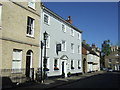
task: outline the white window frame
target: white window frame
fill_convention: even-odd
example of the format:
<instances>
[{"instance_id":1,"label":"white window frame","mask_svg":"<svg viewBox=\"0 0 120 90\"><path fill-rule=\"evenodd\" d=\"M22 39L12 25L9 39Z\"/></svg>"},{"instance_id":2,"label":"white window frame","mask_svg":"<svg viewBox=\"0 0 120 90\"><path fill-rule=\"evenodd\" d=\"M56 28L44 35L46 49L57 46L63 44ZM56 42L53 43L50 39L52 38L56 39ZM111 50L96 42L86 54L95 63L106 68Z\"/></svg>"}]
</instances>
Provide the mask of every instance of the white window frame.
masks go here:
<instances>
[{"instance_id":1,"label":"white window frame","mask_svg":"<svg viewBox=\"0 0 120 90\"><path fill-rule=\"evenodd\" d=\"M74 36L74 30L72 28L70 31L70 35L73 36Z\"/></svg>"},{"instance_id":2,"label":"white window frame","mask_svg":"<svg viewBox=\"0 0 120 90\"><path fill-rule=\"evenodd\" d=\"M71 43L71 53L74 53L74 43Z\"/></svg>"},{"instance_id":3,"label":"white window frame","mask_svg":"<svg viewBox=\"0 0 120 90\"><path fill-rule=\"evenodd\" d=\"M112 63L112 59L108 59L108 63Z\"/></svg>"},{"instance_id":4,"label":"white window frame","mask_svg":"<svg viewBox=\"0 0 120 90\"><path fill-rule=\"evenodd\" d=\"M28 16L27 19L27 34L26 35L30 37L34 37L34 26L35 20L32 18ZM29 24L30 22L30 26Z\"/></svg>"},{"instance_id":5,"label":"white window frame","mask_svg":"<svg viewBox=\"0 0 120 90\"><path fill-rule=\"evenodd\" d=\"M48 35L48 37L46 41L46 48L50 48L50 35Z\"/></svg>"},{"instance_id":6,"label":"white window frame","mask_svg":"<svg viewBox=\"0 0 120 90\"><path fill-rule=\"evenodd\" d=\"M80 45L78 45L78 54L80 54Z\"/></svg>"},{"instance_id":7,"label":"white window frame","mask_svg":"<svg viewBox=\"0 0 120 90\"><path fill-rule=\"evenodd\" d=\"M27 54L26 57L29 56L30 56L30 68L34 67L32 66L33 60L32 62L33 58L33 53L34 52L30 51L30 55Z\"/></svg>"},{"instance_id":8,"label":"white window frame","mask_svg":"<svg viewBox=\"0 0 120 90\"><path fill-rule=\"evenodd\" d=\"M48 14L44 13L43 16L43 22L48 25L50 25L50 16ZM46 23L45 16L49 17L47 18L47 22Z\"/></svg>"},{"instance_id":9,"label":"white window frame","mask_svg":"<svg viewBox=\"0 0 120 90\"><path fill-rule=\"evenodd\" d=\"M13 53L12 66L12 73L16 73L21 72L22 60L22 50L14 49L13 48ZM20 64L16 66L15 64L19 64L18 63Z\"/></svg>"},{"instance_id":10,"label":"white window frame","mask_svg":"<svg viewBox=\"0 0 120 90\"><path fill-rule=\"evenodd\" d=\"M58 58L54 58L54 66L53 66L55 69L55 60L57 60L57 62L56 66L59 70L59 59Z\"/></svg>"},{"instance_id":11,"label":"white window frame","mask_svg":"<svg viewBox=\"0 0 120 90\"><path fill-rule=\"evenodd\" d=\"M65 32L66 32L66 25L64 24L62 24L62 31Z\"/></svg>"},{"instance_id":12,"label":"white window frame","mask_svg":"<svg viewBox=\"0 0 120 90\"><path fill-rule=\"evenodd\" d=\"M81 67L81 60L78 60L78 67L82 68Z\"/></svg>"},{"instance_id":13,"label":"white window frame","mask_svg":"<svg viewBox=\"0 0 120 90\"><path fill-rule=\"evenodd\" d=\"M62 51L66 51L66 42L65 40L62 40ZM64 41L65 43L63 43Z\"/></svg>"},{"instance_id":14,"label":"white window frame","mask_svg":"<svg viewBox=\"0 0 120 90\"><path fill-rule=\"evenodd\" d=\"M80 40L80 33L78 31L78 40Z\"/></svg>"},{"instance_id":15,"label":"white window frame","mask_svg":"<svg viewBox=\"0 0 120 90\"><path fill-rule=\"evenodd\" d=\"M73 67L75 69L74 65L74 61L75 60L71 59L71 68ZM73 69L71 69L71 70L72 70Z\"/></svg>"},{"instance_id":16,"label":"white window frame","mask_svg":"<svg viewBox=\"0 0 120 90\"><path fill-rule=\"evenodd\" d=\"M0 3L0 30L2 27L2 5Z\"/></svg>"},{"instance_id":17,"label":"white window frame","mask_svg":"<svg viewBox=\"0 0 120 90\"><path fill-rule=\"evenodd\" d=\"M28 0L28 7L33 8L31 9L35 9L35 0Z\"/></svg>"}]
</instances>

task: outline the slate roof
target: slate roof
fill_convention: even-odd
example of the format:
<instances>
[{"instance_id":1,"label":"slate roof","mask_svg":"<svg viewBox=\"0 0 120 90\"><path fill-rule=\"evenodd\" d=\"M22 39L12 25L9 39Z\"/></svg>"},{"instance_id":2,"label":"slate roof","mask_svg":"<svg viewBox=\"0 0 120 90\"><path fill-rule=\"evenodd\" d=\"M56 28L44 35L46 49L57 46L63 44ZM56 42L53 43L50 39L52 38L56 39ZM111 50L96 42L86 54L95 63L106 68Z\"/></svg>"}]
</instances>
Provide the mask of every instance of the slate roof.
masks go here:
<instances>
[{"instance_id":1,"label":"slate roof","mask_svg":"<svg viewBox=\"0 0 120 90\"><path fill-rule=\"evenodd\" d=\"M82 42L82 47L83 47L90 52L88 53L90 54L94 54L92 55L100 56L96 54L95 51L93 51L91 47L83 43Z\"/></svg>"}]
</instances>

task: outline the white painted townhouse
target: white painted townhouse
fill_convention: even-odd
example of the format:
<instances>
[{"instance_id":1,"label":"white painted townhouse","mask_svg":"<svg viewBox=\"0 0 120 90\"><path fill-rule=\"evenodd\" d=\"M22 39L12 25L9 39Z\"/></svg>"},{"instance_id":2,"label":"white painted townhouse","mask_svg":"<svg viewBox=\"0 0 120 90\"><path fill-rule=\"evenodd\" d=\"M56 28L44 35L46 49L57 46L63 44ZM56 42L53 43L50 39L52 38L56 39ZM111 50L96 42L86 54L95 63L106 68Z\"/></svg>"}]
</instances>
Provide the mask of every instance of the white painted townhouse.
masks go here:
<instances>
[{"instance_id":1,"label":"white painted townhouse","mask_svg":"<svg viewBox=\"0 0 120 90\"><path fill-rule=\"evenodd\" d=\"M75 74L82 73L82 49L81 51L82 43L81 45L82 40L81 39L82 35L82 31L81 31L75 27L71 24L72 22L70 18L70 16L68 16L68 20L65 20L61 17L47 8L43 5L42 4L41 17L41 25L40 40L44 42L44 37L43 33L45 33L45 31L48 35L46 46L46 55L47 59L46 64L47 70L48 68L47 75L48 77L55 76L62 76L60 75L65 74L65 77L67 77L67 73L70 72L71 74ZM39 67L41 64L43 65L44 52L44 48L43 47L42 58L42 62L41 61L41 54L40 56ZM59 48L59 52L57 52L57 45L61 46L61 48ZM40 50L41 52L41 49Z\"/></svg>"},{"instance_id":2,"label":"white painted townhouse","mask_svg":"<svg viewBox=\"0 0 120 90\"><path fill-rule=\"evenodd\" d=\"M87 71L89 72L96 71L100 71L100 51L94 46L96 45L92 45L91 49L88 51L87 52L87 60L88 58L87 62L88 60L88 64L87 67L88 65Z\"/></svg>"}]
</instances>

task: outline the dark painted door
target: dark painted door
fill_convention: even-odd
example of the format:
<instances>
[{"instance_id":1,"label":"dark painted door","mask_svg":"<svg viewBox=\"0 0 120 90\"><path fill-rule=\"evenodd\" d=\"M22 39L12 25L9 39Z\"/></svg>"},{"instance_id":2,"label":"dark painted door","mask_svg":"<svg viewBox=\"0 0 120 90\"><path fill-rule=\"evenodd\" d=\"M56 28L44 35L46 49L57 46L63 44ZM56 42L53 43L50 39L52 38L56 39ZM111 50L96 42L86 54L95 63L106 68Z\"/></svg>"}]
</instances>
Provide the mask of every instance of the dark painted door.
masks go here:
<instances>
[{"instance_id":1,"label":"dark painted door","mask_svg":"<svg viewBox=\"0 0 120 90\"><path fill-rule=\"evenodd\" d=\"M26 77L30 77L30 61L31 57L30 56L26 56Z\"/></svg>"},{"instance_id":2,"label":"dark painted door","mask_svg":"<svg viewBox=\"0 0 120 90\"><path fill-rule=\"evenodd\" d=\"M62 76L64 73L64 62L62 62Z\"/></svg>"},{"instance_id":3,"label":"dark painted door","mask_svg":"<svg viewBox=\"0 0 120 90\"><path fill-rule=\"evenodd\" d=\"M83 72L86 73L86 59L84 57L83 64Z\"/></svg>"}]
</instances>

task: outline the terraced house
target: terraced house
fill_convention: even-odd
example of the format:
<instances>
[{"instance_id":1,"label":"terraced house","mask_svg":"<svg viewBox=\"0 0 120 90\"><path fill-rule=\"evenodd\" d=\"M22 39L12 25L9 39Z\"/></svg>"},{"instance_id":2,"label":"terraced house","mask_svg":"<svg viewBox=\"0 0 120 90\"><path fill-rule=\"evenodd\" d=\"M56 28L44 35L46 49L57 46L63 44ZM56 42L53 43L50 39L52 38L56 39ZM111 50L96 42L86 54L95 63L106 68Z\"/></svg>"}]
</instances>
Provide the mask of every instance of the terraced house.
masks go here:
<instances>
[{"instance_id":1,"label":"terraced house","mask_svg":"<svg viewBox=\"0 0 120 90\"><path fill-rule=\"evenodd\" d=\"M75 74L83 73L82 72L82 53L81 48L82 44L81 43L82 31L78 29L72 25L72 21L69 15L67 20L65 20L61 17L47 8L43 5L42 4L41 17L41 29L40 38L43 43L45 38L44 35L46 32L47 34L46 51L44 49L44 47L42 52L44 53L44 50L46 53L46 59L45 58L43 53L42 57L43 61L41 61L42 65L47 69L47 75L48 77L57 76L65 75L66 78L68 73ZM44 60L46 60L45 63L44 64Z\"/></svg>"},{"instance_id":2,"label":"terraced house","mask_svg":"<svg viewBox=\"0 0 120 90\"><path fill-rule=\"evenodd\" d=\"M91 72L100 71L100 50L97 48L96 47L93 43L91 47L87 44L85 40L84 40L82 44L82 52L83 66L83 73Z\"/></svg>"},{"instance_id":3,"label":"terraced house","mask_svg":"<svg viewBox=\"0 0 120 90\"><path fill-rule=\"evenodd\" d=\"M14 82L15 80L15 78L20 77L26 79L27 76L29 79L33 79L35 78L33 73L37 70L39 61L39 45L40 27L40 3L39 1L35 2L36 1L20 2L14 2L11 0L6 0L6 2L0 2L0 35L1 33L0 41L0 45L2 46L0 54L2 59L0 59L0 64L1 76L5 76L10 77ZM18 80L17 82L23 82L19 80Z\"/></svg>"}]
</instances>

